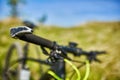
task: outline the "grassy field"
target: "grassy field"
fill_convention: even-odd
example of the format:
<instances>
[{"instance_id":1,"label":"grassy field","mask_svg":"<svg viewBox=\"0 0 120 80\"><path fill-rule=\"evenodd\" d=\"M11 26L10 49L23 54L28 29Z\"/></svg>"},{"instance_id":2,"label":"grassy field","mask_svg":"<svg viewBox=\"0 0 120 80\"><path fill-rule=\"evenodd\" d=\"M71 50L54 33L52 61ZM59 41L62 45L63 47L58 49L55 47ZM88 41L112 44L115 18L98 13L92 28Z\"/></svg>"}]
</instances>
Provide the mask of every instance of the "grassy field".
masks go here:
<instances>
[{"instance_id":1,"label":"grassy field","mask_svg":"<svg viewBox=\"0 0 120 80\"><path fill-rule=\"evenodd\" d=\"M76 26L69 28L65 28L54 26L41 26L37 29L36 29L34 34L38 35L45 38L49 39L53 41L57 41L57 43L63 45L67 45L69 41L73 41L78 43L79 44L78 46L87 51L93 50L97 50L99 51L103 50L107 51L107 54L99 56L99 59L101 59L102 63L98 63L94 62L91 64L91 72L88 80L120 80L120 22L91 22L80 26ZM20 21L16 21L18 20L5 23L7 22L0 22L0 76L2 73L2 69L4 62L5 56L8 49L11 44L16 41L21 43L24 44L22 41L11 38L9 32L9 28L13 26L21 25ZM34 75L39 76L36 72L39 67L37 64L34 65L33 66L31 62L30 65L32 68L35 67L32 70L34 74ZM30 51L30 56L32 56L36 57L35 53L35 50L32 48L36 46L32 44L31 44L29 53ZM83 75L85 71L84 68L83 69L79 69L81 70L81 74ZM77 60L79 59L80 61L80 58L76 58ZM36 67L36 71L35 69ZM1 76L0 79L1 80Z\"/></svg>"}]
</instances>

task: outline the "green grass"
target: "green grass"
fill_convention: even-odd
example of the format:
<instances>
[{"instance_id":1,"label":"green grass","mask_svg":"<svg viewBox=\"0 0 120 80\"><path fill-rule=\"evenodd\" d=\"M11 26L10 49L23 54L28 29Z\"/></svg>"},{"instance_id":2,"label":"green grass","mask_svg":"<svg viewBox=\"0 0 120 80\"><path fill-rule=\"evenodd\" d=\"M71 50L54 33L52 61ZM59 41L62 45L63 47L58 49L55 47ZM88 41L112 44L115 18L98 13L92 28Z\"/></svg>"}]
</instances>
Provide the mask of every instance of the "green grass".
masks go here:
<instances>
[{"instance_id":1,"label":"green grass","mask_svg":"<svg viewBox=\"0 0 120 80\"><path fill-rule=\"evenodd\" d=\"M58 44L62 45L66 45L71 41L77 42L79 44L78 46L82 48L84 50L90 51L91 50L104 50L108 52L106 53L108 54L99 56L99 57L102 61L102 63L98 63L92 62L90 71L91 69L90 75L88 80L120 80L120 42L120 22L92 22L84 25L68 28L63 28L55 26L41 26L37 29L36 29L34 34L48 39L53 41L57 41ZM9 34L9 28L12 26L20 25L20 23L6 23L0 22L0 60L1 65L0 66L0 76L2 73L2 68L3 66L6 53L9 47L13 42L17 41L23 44L24 44L24 42L16 39L12 39ZM32 67L32 74L38 77L40 75L35 72L38 72L39 68L39 66L38 64L30 63L30 67ZM35 45L31 44L29 51L31 56L37 57L37 55L33 53L37 53L36 52L34 49ZM82 75L84 76L85 68L81 68L80 70ZM78 59L81 60L81 58L76 58L78 61ZM37 78L35 77L34 77L35 79ZM72 57L74 58L73 55ZM33 68L34 66L34 70ZM1 80L1 77L0 79Z\"/></svg>"}]
</instances>

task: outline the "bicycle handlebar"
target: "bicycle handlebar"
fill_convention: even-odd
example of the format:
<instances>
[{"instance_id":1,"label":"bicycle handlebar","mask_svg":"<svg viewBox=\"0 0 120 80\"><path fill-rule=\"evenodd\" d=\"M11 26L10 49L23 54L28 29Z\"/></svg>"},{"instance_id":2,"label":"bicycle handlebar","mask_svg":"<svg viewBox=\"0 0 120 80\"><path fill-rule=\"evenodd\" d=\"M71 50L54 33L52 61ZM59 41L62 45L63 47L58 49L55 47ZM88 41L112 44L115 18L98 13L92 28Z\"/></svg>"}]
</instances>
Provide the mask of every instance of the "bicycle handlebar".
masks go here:
<instances>
[{"instance_id":1,"label":"bicycle handlebar","mask_svg":"<svg viewBox=\"0 0 120 80\"><path fill-rule=\"evenodd\" d=\"M25 34L17 35L18 38L24 41L30 42L35 44L38 45L49 48L50 49L55 49L55 48L57 45L53 42L47 39L37 36L33 34L29 34L27 33ZM82 49L74 47L63 46L59 46L62 47L60 48L67 52L71 53L76 56L80 56L82 54L83 55L87 55L88 56L92 54L93 55L102 54L106 52L102 51L101 52L99 51L93 51L87 52L82 50Z\"/></svg>"},{"instance_id":2,"label":"bicycle handlebar","mask_svg":"<svg viewBox=\"0 0 120 80\"><path fill-rule=\"evenodd\" d=\"M54 43L56 42L53 42L47 39L37 36L33 34L32 35L32 30L25 26L25 27L12 28L10 31L11 31L11 36L14 38L18 38L24 41L25 41L36 44L37 45L41 45L39 46L45 47L51 49L53 49L53 53L54 53L53 55L52 53L50 57L53 57L50 59L55 58L56 59L60 57L59 55L63 56L64 57L68 58L66 54L64 53L68 52L74 54L76 56L80 56L82 53L82 55L86 55L87 56L89 60L97 60L96 55L98 54L102 54L106 52L94 51L92 51L88 52L84 51L81 49L76 47L76 44L73 46L68 45L70 46L61 46ZM60 52L64 54L55 54L56 53L56 49L58 52L60 48ZM55 52L54 51L55 49Z\"/></svg>"}]
</instances>

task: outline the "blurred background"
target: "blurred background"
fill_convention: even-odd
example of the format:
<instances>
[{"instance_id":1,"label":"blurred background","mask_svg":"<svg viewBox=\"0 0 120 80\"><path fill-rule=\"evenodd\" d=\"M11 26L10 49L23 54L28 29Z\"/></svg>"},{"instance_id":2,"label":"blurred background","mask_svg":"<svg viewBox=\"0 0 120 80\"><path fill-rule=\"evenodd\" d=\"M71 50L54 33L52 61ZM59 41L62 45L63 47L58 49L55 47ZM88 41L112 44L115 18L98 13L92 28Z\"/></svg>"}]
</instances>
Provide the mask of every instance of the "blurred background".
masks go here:
<instances>
[{"instance_id":1,"label":"blurred background","mask_svg":"<svg viewBox=\"0 0 120 80\"><path fill-rule=\"evenodd\" d=\"M11 38L10 35L9 31L10 27L23 25L23 21L27 20L32 22L38 26L39 28L35 30L35 34L51 40L53 41L57 41L57 42L62 45L66 45L71 41L76 42L80 45L78 46L83 49L88 51L93 50L103 50L107 51L107 54L103 55L102 55L98 58L101 59L102 63L97 63L93 62L91 65L91 70L89 78L89 80L120 80L120 28L120 1L118 0L0 0L0 75L2 74L2 68L4 64L6 53L8 49L13 42L19 42L24 45L24 42L17 40ZM32 65L32 67L36 67L32 70L33 72L34 78L38 77L37 73L38 68L37 63L36 65ZM36 50L32 50L35 45L31 44L30 51L28 51L32 54L29 55L32 56L36 57L36 55L32 53L37 53L34 51ZM0 78L0 80L2 80L1 77Z\"/></svg>"}]
</instances>

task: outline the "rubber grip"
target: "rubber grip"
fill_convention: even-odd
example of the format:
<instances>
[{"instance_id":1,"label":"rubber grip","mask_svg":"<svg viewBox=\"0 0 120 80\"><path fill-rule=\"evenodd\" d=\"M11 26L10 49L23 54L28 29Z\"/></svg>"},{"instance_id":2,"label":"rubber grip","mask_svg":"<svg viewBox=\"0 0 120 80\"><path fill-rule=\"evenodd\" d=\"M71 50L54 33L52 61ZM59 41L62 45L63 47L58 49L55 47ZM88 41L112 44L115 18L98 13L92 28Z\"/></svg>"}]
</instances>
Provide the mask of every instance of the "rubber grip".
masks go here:
<instances>
[{"instance_id":1,"label":"rubber grip","mask_svg":"<svg viewBox=\"0 0 120 80\"><path fill-rule=\"evenodd\" d=\"M33 34L24 34L16 36L21 40L25 41L38 45L52 49L54 48L54 42L51 41L43 38L35 35Z\"/></svg>"}]
</instances>

